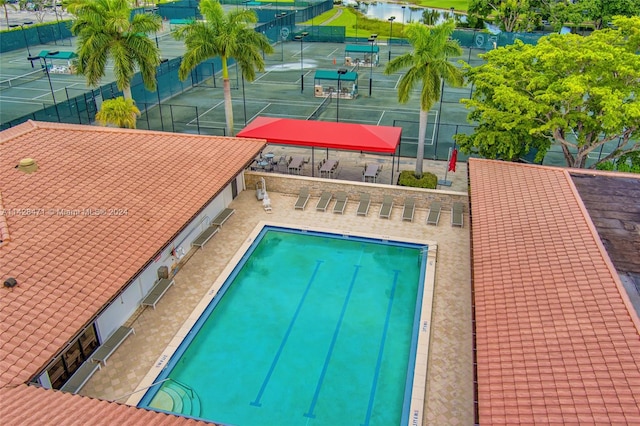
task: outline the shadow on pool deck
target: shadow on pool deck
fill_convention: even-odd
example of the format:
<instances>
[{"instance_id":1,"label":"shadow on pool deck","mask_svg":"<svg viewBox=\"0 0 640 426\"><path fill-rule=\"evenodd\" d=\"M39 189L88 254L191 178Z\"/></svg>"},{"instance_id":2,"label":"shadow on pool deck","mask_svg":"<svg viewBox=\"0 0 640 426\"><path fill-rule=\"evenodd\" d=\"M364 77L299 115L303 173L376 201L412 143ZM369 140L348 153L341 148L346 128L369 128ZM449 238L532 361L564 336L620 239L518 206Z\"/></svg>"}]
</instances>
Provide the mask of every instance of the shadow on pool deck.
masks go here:
<instances>
[{"instance_id":1,"label":"shadow on pool deck","mask_svg":"<svg viewBox=\"0 0 640 426\"><path fill-rule=\"evenodd\" d=\"M426 225L427 210L417 208L413 222L402 221L402 208L394 208L390 220L378 218L379 204L372 203L369 216L356 216L357 200L349 200L344 215L316 211L313 207L302 211L294 209L295 195L270 192L273 211L267 214L256 199L253 189L249 188L238 195L231 205L236 211L221 230L203 249L189 253L189 260L182 265L175 277L175 284L158 304L156 309L139 309L127 322L137 330L111 357L107 366L95 374L80 393L87 396L124 402L140 382L201 299L251 232L260 221L299 226L312 225L316 227L405 238L418 238L438 242L438 252L426 394L423 424L472 424L474 420L473 412L473 377L470 272L470 227L456 228L450 226L449 213L444 210L438 226ZM455 173L456 178L466 186L466 169ZM313 206L317 200L312 198L309 205Z\"/></svg>"}]
</instances>

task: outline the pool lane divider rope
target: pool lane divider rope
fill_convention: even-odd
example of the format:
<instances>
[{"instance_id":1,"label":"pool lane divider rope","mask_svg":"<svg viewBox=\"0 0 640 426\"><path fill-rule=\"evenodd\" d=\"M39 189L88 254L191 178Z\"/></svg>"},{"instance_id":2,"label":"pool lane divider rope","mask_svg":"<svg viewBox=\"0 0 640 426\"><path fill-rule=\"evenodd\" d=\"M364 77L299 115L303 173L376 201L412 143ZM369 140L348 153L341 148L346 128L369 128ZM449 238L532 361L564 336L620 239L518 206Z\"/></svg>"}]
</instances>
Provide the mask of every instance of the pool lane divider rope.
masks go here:
<instances>
[{"instance_id":1,"label":"pool lane divider rope","mask_svg":"<svg viewBox=\"0 0 640 426\"><path fill-rule=\"evenodd\" d=\"M369 402L365 419L363 423L364 426L368 426L370 422L377 386L384 350L387 334L389 327L391 311L394 300L394 296L398 281L399 270L394 270L394 276L392 288L390 294L384 326L379 349L378 357L375 369L375 372L370 393Z\"/></svg>"},{"instance_id":2,"label":"pool lane divider rope","mask_svg":"<svg viewBox=\"0 0 640 426\"><path fill-rule=\"evenodd\" d=\"M330 360L338 337L352 292L361 265L356 265L341 311L339 316L329 348L327 352L322 370L319 378L317 384L311 404L307 413L304 413L304 416L310 418L315 418L314 411Z\"/></svg>"},{"instance_id":3,"label":"pool lane divider rope","mask_svg":"<svg viewBox=\"0 0 640 426\"><path fill-rule=\"evenodd\" d=\"M261 399L273 373L291 332L310 289L311 286L314 281L320 267L324 261L320 260L316 260L316 265L303 294L300 300L286 332L276 353L270 367L257 395L255 400L249 403L253 406L261 407L260 399Z\"/></svg>"}]
</instances>

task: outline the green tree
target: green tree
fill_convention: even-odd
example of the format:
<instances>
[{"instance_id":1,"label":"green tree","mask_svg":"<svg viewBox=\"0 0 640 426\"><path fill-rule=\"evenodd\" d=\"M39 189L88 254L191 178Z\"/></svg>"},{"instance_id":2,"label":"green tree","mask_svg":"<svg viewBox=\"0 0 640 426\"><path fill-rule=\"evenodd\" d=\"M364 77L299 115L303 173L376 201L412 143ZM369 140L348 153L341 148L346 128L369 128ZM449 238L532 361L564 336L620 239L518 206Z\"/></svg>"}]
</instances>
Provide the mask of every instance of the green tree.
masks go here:
<instances>
[{"instance_id":1,"label":"green tree","mask_svg":"<svg viewBox=\"0 0 640 426\"><path fill-rule=\"evenodd\" d=\"M110 58L113 62L113 70L117 87L122 90L125 98L131 99L130 83L138 67L146 88L152 91L156 89L156 69L160 62L159 50L153 41L146 34L161 29L161 19L158 15L136 14L131 19L131 9L128 0L72 0L68 5L68 10L78 16L72 27L72 32L78 36L77 59L78 72L85 76L90 86L97 86L105 75L106 64Z\"/></svg>"},{"instance_id":2,"label":"green tree","mask_svg":"<svg viewBox=\"0 0 640 426\"><path fill-rule=\"evenodd\" d=\"M562 0L551 4L549 21L555 31L559 31L565 24L571 24L578 26L584 22L585 16L579 8L575 6L573 2L569 0Z\"/></svg>"},{"instance_id":3,"label":"green tree","mask_svg":"<svg viewBox=\"0 0 640 426\"><path fill-rule=\"evenodd\" d=\"M247 25L257 22L256 14L251 10L232 10L226 14L218 1L212 0L201 0L199 8L206 21L196 21L179 29L176 34L176 39L184 39L187 50L183 57L179 72L179 78L183 80L188 76L189 72L204 60L218 56L221 57L226 125L227 134L232 136L234 131L232 101L228 67L228 59L235 59L241 70L243 77L248 81L254 81L257 71L264 71L264 60L261 52L269 54L273 52L273 48L266 37Z\"/></svg>"},{"instance_id":4,"label":"green tree","mask_svg":"<svg viewBox=\"0 0 640 426\"><path fill-rule=\"evenodd\" d=\"M541 20L541 11L548 8L548 2L545 0L469 0L469 4L468 13L484 18L493 17L503 31L510 32L530 30L539 25Z\"/></svg>"},{"instance_id":5,"label":"green tree","mask_svg":"<svg viewBox=\"0 0 640 426\"><path fill-rule=\"evenodd\" d=\"M454 22L450 20L431 28L427 27L417 23L408 25L404 33L414 50L395 58L386 65L384 73L389 75L405 69L407 70L400 79L398 86L398 99L400 103L408 102L413 89L420 85L420 99L419 132L415 173L417 177L422 175L422 166L424 155L424 146L428 112L435 103L440 99L442 79L451 86L461 86L463 82L463 75L461 70L447 60L463 53L457 41L451 40L450 36L455 28Z\"/></svg>"},{"instance_id":6,"label":"green tree","mask_svg":"<svg viewBox=\"0 0 640 426\"><path fill-rule=\"evenodd\" d=\"M640 174L640 151L635 151L635 152L624 154L614 161L608 161L598 164L597 169L600 170L615 171Z\"/></svg>"},{"instance_id":7,"label":"green tree","mask_svg":"<svg viewBox=\"0 0 640 426\"><path fill-rule=\"evenodd\" d=\"M461 101L470 109L469 120L478 124L473 134L455 136L462 152L479 154L488 158L515 160L525 155L532 149L538 149L536 160L541 161L552 143L560 144L567 166L585 168L588 154L599 149L608 142L619 143L618 147L597 163L614 159L639 149L640 107L640 58L630 46L630 39L620 30L597 30L587 37L571 34L554 34L540 39L537 45L526 45L518 41L513 45L491 51L483 56L487 63L475 68L465 67L467 78L475 87L472 99ZM634 22L629 24L640 28L640 18L633 18ZM623 25L627 17L613 22Z\"/></svg>"},{"instance_id":8,"label":"green tree","mask_svg":"<svg viewBox=\"0 0 640 426\"><path fill-rule=\"evenodd\" d=\"M101 110L96 113L96 118L101 125L113 125L120 128L127 128L136 129L136 119L140 116L140 112L132 99L126 99L123 97L119 97L102 102Z\"/></svg>"},{"instance_id":9,"label":"green tree","mask_svg":"<svg viewBox=\"0 0 640 426\"><path fill-rule=\"evenodd\" d=\"M595 29L600 29L604 27L613 20L613 16L619 16L632 17L640 14L640 0L580 0L573 4L573 8L584 15L585 20L592 21Z\"/></svg>"}]
</instances>

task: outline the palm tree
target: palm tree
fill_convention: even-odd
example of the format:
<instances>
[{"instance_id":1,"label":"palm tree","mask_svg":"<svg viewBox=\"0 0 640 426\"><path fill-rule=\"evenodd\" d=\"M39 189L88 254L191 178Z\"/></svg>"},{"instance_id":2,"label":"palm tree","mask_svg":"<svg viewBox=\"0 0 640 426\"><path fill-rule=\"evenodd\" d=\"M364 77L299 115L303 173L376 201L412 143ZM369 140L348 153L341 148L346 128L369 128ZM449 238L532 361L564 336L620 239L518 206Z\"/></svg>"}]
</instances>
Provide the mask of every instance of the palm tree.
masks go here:
<instances>
[{"instance_id":1,"label":"palm tree","mask_svg":"<svg viewBox=\"0 0 640 426\"><path fill-rule=\"evenodd\" d=\"M9 0L0 0L0 5L3 7L6 21L7 27L8 29L10 24L9 22L8 11L7 6L8 6L15 10L16 9L15 5L9 2Z\"/></svg>"},{"instance_id":2,"label":"palm tree","mask_svg":"<svg viewBox=\"0 0 640 426\"><path fill-rule=\"evenodd\" d=\"M77 62L78 72L85 76L90 86L97 86L104 75L108 59L112 59L117 89L122 90L125 98L131 99L131 82L137 67L140 71L146 88L152 91L156 89L156 68L160 62L159 50L153 41L146 34L161 29L161 19L158 15L136 14L130 20L131 8L128 0L71 0L67 9L78 17L71 28L74 35L78 35Z\"/></svg>"},{"instance_id":3,"label":"palm tree","mask_svg":"<svg viewBox=\"0 0 640 426\"><path fill-rule=\"evenodd\" d=\"M410 43L413 47L413 51L397 57L387 63L384 73L389 75L404 69L408 68L407 72L401 77L398 87L398 99L400 103L408 103L412 90L421 83L420 100L419 133L418 137L417 158L415 173L417 177L422 176L422 166L424 155L424 145L428 112L441 97L441 79L450 85L458 87L463 84L463 73L455 65L448 61L448 57L461 56L462 50L457 41L449 39L455 27L453 21L447 21L432 28L427 27L417 23L408 25L405 34Z\"/></svg>"},{"instance_id":4,"label":"palm tree","mask_svg":"<svg viewBox=\"0 0 640 426\"><path fill-rule=\"evenodd\" d=\"M218 56L221 58L227 136L234 136L231 91L228 67L228 59L234 59L240 67L243 77L248 81L254 81L257 71L264 71L264 61L262 53L273 53L273 48L265 36L248 27L248 24L257 22L257 18L254 12L250 10L233 10L225 14L219 2L214 0L201 0L199 8L206 21L196 21L179 29L176 34L176 38L185 40L186 50L179 71L179 79L184 80L195 67L204 60Z\"/></svg>"},{"instance_id":5,"label":"palm tree","mask_svg":"<svg viewBox=\"0 0 640 426\"><path fill-rule=\"evenodd\" d=\"M425 25L430 26L434 26L440 18L442 13L438 10L432 9L425 9L422 14L422 20Z\"/></svg>"},{"instance_id":6,"label":"palm tree","mask_svg":"<svg viewBox=\"0 0 640 426\"><path fill-rule=\"evenodd\" d=\"M111 124L120 128L127 128L136 129L136 120L140 115L140 110L137 108L133 99L126 99L123 97L118 97L113 99L107 100L102 103L100 111L96 113L96 118L102 126Z\"/></svg>"}]
</instances>

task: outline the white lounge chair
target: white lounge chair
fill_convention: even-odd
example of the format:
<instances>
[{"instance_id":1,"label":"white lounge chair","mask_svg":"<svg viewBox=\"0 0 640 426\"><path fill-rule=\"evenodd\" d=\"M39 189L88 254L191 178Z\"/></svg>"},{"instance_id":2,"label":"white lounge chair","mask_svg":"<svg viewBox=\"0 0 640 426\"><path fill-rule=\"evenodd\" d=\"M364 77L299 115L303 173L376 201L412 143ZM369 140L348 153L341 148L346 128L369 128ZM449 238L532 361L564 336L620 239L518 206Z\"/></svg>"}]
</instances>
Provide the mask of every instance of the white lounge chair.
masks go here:
<instances>
[{"instance_id":1,"label":"white lounge chair","mask_svg":"<svg viewBox=\"0 0 640 426\"><path fill-rule=\"evenodd\" d=\"M441 202L439 201L435 201L431 203L428 214L426 223L430 225L434 225L437 226L439 221L441 210Z\"/></svg>"},{"instance_id":2,"label":"white lounge chair","mask_svg":"<svg viewBox=\"0 0 640 426\"><path fill-rule=\"evenodd\" d=\"M319 211L326 211L327 208L329 203L333 197L333 193L326 191L324 191L321 195L321 196L316 206L316 210Z\"/></svg>"},{"instance_id":3,"label":"white lounge chair","mask_svg":"<svg viewBox=\"0 0 640 426\"><path fill-rule=\"evenodd\" d=\"M359 205L357 211L357 215L360 216L366 216L368 213L369 208L370 204L370 194L368 193L361 193L360 198Z\"/></svg>"},{"instance_id":4,"label":"white lounge chair","mask_svg":"<svg viewBox=\"0 0 640 426\"><path fill-rule=\"evenodd\" d=\"M383 200L379 214L380 219L381 218L385 218L389 219L390 218L393 206L393 197L389 195L384 195Z\"/></svg>"},{"instance_id":5,"label":"white lounge chair","mask_svg":"<svg viewBox=\"0 0 640 426\"><path fill-rule=\"evenodd\" d=\"M337 199L336 203L334 206L333 212L336 213L343 214L346 207L347 202L348 198L347 193L343 191L339 191L336 195L336 199Z\"/></svg>"},{"instance_id":6,"label":"white lounge chair","mask_svg":"<svg viewBox=\"0 0 640 426\"><path fill-rule=\"evenodd\" d=\"M412 222L413 220L414 213L415 207L415 199L412 197L407 197L404 202L403 215L403 221L408 221Z\"/></svg>"},{"instance_id":7,"label":"white lounge chair","mask_svg":"<svg viewBox=\"0 0 640 426\"><path fill-rule=\"evenodd\" d=\"M302 187L300 190L298 197L295 204L295 209L305 210L304 209L308 201L310 196L308 187Z\"/></svg>"},{"instance_id":8,"label":"white lounge chair","mask_svg":"<svg viewBox=\"0 0 640 426\"><path fill-rule=\"evenodd\" d=\"M451 215L451 224L452 226L456 226L463 227L463 210L464 208L463 203L459 202L454 202L452 206Z\"/></svg>"}]
</instances>

